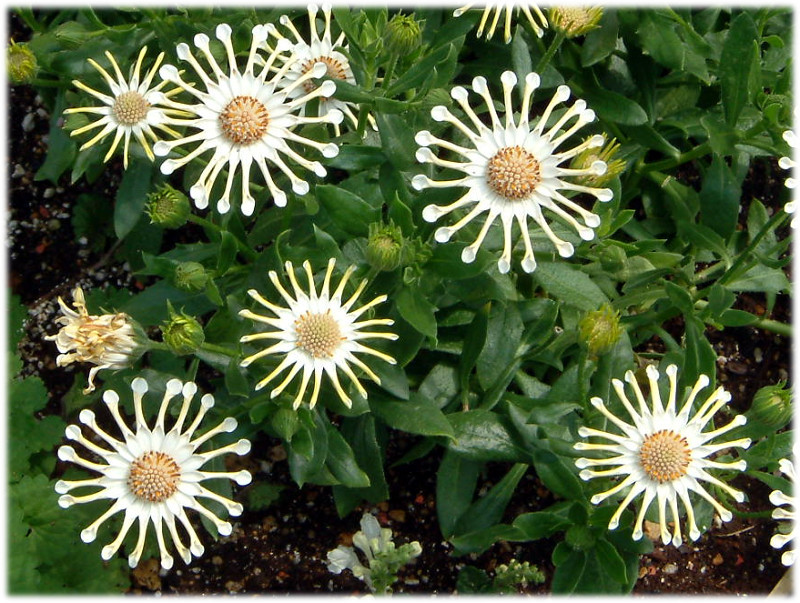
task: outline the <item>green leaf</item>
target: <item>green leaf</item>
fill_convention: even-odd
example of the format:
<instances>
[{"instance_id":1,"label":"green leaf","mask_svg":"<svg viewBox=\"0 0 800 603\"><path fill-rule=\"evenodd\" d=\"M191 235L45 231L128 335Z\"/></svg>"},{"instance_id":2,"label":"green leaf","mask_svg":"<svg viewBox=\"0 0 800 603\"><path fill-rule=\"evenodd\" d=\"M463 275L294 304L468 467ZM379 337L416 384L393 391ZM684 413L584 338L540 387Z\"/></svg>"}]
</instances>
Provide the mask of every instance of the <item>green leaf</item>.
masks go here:
<instances>
[{"instance_id":1,"label":"green leaf","mask_svg":"<svg viewBox=\"0 0 800 603\"><path fill-rule=\"evenodd\" d=\"M720 315L719 320L721 325L728 327L739 327L752 325L759 321L759 317L748 312L734 309L726 309Z\"/></svg>"},{"instance_id":2,"label":"green leaf","mask_svg":"<svg viewBox=\"0 0 800 603\"><path fill-rule=\"evenodd\" d=\"M470 506L479 473L483 464L466 459L450 451L446 450L438 468L436 486L436 510L440 529L443 537L448 538L453 535L457 521Z\"/></svg>"},{"instance_id":3,"label":"green leaf","mask_svg":"<svg viewBox=\"0 0 800 603\"><path fill-rule=\"evenodd\" d=\"M357 171L367 169L378 166L386 161L386 156L380 148L371 146L361 145L347 144L341 146L338 155L327 160L326 164L332 167L349 171ZM372 99L369 95L365 93L368 99ZM337 98L339 95L339 91L337 87Z\"/></svg>"},{"instance_id":4,"label":"green leaf","mask_svg":"<svg viewBox=\"0 0 800 603\"><path fill-rule=\"evenodd\" d=\"M391 163L399 170L405 170L415 165L416 161L412 150L416 148L415 133L409 125L409 120L399 115L378 113L376 117L383 150L383 152Z\"/></svg>"},{"instance_id":5,"label":"green leaf","mask_svg":"<svg viewBox=\"0 0 800 603\"><path fill-rule=\"evenodd\" d=\"M589 311L595 310L608 299L601 289L595 284L587 274L564 262L540 262L532 276L547 293L566 304L571 305L580 310Z\"/></svg>"},{"instance_id":6,"label":"green leaf","mask_svg":"<svg viewBox=\"0 0 800 603\"><path fill-rule=\"evenodd\" d=\"M402 288L397 296L396 301L397 309L401 316L418 331L428 337L435 339L437 335L437 327L435 315L436 307L427 300L420 290L408 286Z\"/></svg>"},{"instance_id":7,"label":"green leaf","mask_svg":"<svg viewBox=\"0 0 800 603\"><path fill-rule=\"evenodd\" d=\"M323 469L328 452L328 439L327 420L322 418L318 409L311 411L301 408L298 412L303 414L300 428L293 438L290 444L286 446L291 477L299 487L309 481Z\"/></svg>"},{"instance_id":8,"label":"green leaf","mask_svg":"<svg viewBox=\"0 0 800 603\"><path fill-rule=\"evenodd\" d=\"M487 303L476 311L472 321L466 331L464 337L464 341L459 361L458 373L460 389L465 397L469 389L469 377L484 346L487 336L488 318L491 305Z\"/></svg>"},{"instance_id":9,"label":"green leaf","mask_svg":"<svg viewBox=\"0 0 800 603\"><path fill-rule=\"evenodd\" d=\"M355 418L343 418L340 429L343 436L351 446L355 456L359 461L361 469L365 471L370 481L370 485L365 488L348 488L336 485L332 487L338 514L342 517L348 514L363 500L375 503L387 499L389 495L388 488L384 475L383 464L384 455L376 439L375 420L369 413Z\"/></svg>"},{"instance_id":10,"label":"green leaf","mask_svg":"<svg viewBox=\"0 0 800 603\"><path fill-rule=\"evenodd\" d=\"M564 462L559 456L547 450L540 449L535 451L533 461L537 474L546 487L554 493L567 499L578 500L583 499L583 489L580 481L577 476Z\"/></svg>"},{"instance_id":11,"label":"green leaf","mask_svg":"<svg viewBox=\"0 0 800 603\"><path fill-rule=\"evenodd\" d=\"M606 573L617 582L624 585L628 582L627 574L624 560L617 551L615 547L607 540L601 537L595 543L595 548L597 557Z\"/></svg>"},{"instance_id":12,"label":"green leaf","mask_svg":"<svg viewBox=\"0 0 800 603\"><path fill-rule=\"evenodd\" d=\"M718 75L721 88L721 100L726 123L733 127L736 123L750 95L748 82L751 69L757 68L757 57L754 43L758 43L758 32L750 11L742 11L733 21L723 44L719 65Z\"/></svg>"},{"instance_id":13,"label":"green leaf","mask_svg":"<svg viewBox=\"0 0 800 603\"><path fill-rule=\"evenodd\" d=\"M378 220L378 211L360 197L340 187L332 185L316 185L316 198L328 213L331 219L337 226L350 235L367 237L369 224Z\"/></svg>"},{"instance_id":14,"label":"green leaf","mask_svg":"<svg viewBox=\"0 0 800 603\"><path fill-rule=\"evenodd\" d=\"M478 554L482 553L488 549L494 543L501 540L519 542L525 539L518 529L510 525L504 524L496 524L488 528L452 537L450 541L455 548L455 554L462 555L473 553Z\"/></svg>"},{"instance_id":15,"label":"green leaf","mask_svg":"<svg viewBox=\"0 0 800 603\"><path fill-rule=\"evenodd\" d=\"M247 505L248 510L257 511L266 509L279 499L281 491L286 487L278 484L272 484L264 481L260 481L251 485L245 490L248 504Z\"/></svg>"},{"instance_id":16,"label":"green leaf","mask_svg":"<svg viewBox=\"0 0 800 603\"><path fill-rule=\"evenodd\" d=\"M455 529L456 534L463 534L486 529L499 522L520 480L528 469L528 464L518 463L513 466L500 481L483 496L473 503L464 513L457 522Z\"/></svg>"},{"instance_id":17,"label":"green leaf","mask_svg":"<svg viewBox=\"0 0 800 603\"><path fill-rule=\"evenodd\" d=\"M290 442L300 426L297 414L294 410L287 408L279 408L272 416L270 420L271 425L279 437L285 441Z\"/></svg>"},{"instance_id":18,"label":"green leaf","mask_svg":"<svg viewBox=\"0 0 800 603\"><path fill-rule=\"evenodd\" d=\"M517 516L512 525L519 529L528 540L536 540L550 536L569 527L573 523L564 515L550 511L540 511L536 512L526 513Z\"/></svg>"},{"instance_id":19,"label":"green leaf","mask_svg":"<svg viewBox=\"0 0 800 603\"><path fill-rule=\"evenodd\" d=\"M114 208L114 229L118 239L123 239L134 227L143 215L153 171L153 163L143 159L133 159L129 165L123 176L117 191L116 200Z\"/></svg>"},{"instance_id":20,"label":"green leaf","mask_svg":"<svg viewBox=\"0 0 800 603\"><path fill-rule=\"evenodd\" d=\"M637 102L610 90L600 88L594 85L586 86L581 96L587 103L602 119L628 126L638 126L648 122L648 117L646 112Z\"/></svg>"},{"instance_id":21,"label":"green leaf","mask_svg":"<svg viewBox=\"0 0 800 603\"><path fill-rule=\"evenodd\" d=\"M333 425L328 424L327 428L328 436L328 451L326 463L331 472L341 485L352 488L364 488L370 486L370 480L366 473L360 469L351 447L339 432Z\"/></svg>"},{"instance_id":22,"label":"green leaf","mask_svg":"<svg viewBox=\"0 0 800 603\"><path fill-rule=\"evenodd\" d=\"M408 401L399 402L385 401L374 399L369 399L371 411L392 428L410 433L429 436L445 436L449 438L454 438L454 431L448 419L434 403L415 392Z\"/></svg>"},{"instance_id":23,"label":"green leaf","mask_svg":"<svg viewBox=\"0 0 800 603\"><path fill-rule=\"evenodd\" d=\"M475 567L467 565L461 568L458 574L456 588L459 595L472 594L490 594L494 592L493 582L485 571Z\"/></svg>"},{"instance_id":24,"label":"green leaf","mask_svg":"<svg viewBox=\"0 0 800 603\"><path fill-rule=\"evenodd\" d=\"M221 238L217 258L216 271L218 275L222 275L226 273L228 269L232 266L237 254L237 244L235 235L228 231L222 231L220 234Z\"/></svg>"},{"instance_id":25,"label":"green leaf","mask_svg":"<svg viewBox=\"0 0 800 603\"><path fill-rule=\"evenodd\" d=\"M581 65L585 68L595 64L603 60L613 52L616 46L618 31L618 23L615 11L605 11L601 19L599 28L591 31L585 36L581 49Z\"/></svg>"},{"instance_id":26,"label":"green leaf","mask_svg":"<svg viewBox=\"0 0 800 603\"><path fill-rule=\"evenodd\" d=\"M734 232L738 219L741 188L734 175L726 163L720 156L715 154L712 160L711 165L705 175L699 196L701 209L701 223L711 228L726 240Z\"/></svg>"},{"instance_id":27,"label":"green leaf","mask_svg":"<svg viewBox=\"0 0 800 603\"><path fill-rule=\"evenodd\" d=\"M486 335L486 341L477 361L477 374L480 385L484 390L488 390L503 374L516 357L524 327L516 305L510 302L508 305L496 304L491 308Z\"/></svg>"},{"instance_id":28,"label":"green leaf","mask_svg":"<svg viewBox=\"0 0 800 603\"><path fill-rule=\"evenodd\" d=\"M495 413L484 409L478 409L469 411L450 414L446 416L452 426L455 440L448 442L448 449L471 460L482 461L495 461L526 462L531 458L516 442L506 421Z\"/></svg>"},{"instance_id":29,"label":"green leaf","mask_svg":"<svg viewBox=\"0 0 800 603\"><path fill-rule=\"evenodd\" d=\"M59 178L72 163L76 154L76 144L63 129L61 122L67 103L63 88L56 98L51 115L47 155L44 162L35 174L34 180L50 180L54 185L58 183Z\"/></svg>"}]
</instances>

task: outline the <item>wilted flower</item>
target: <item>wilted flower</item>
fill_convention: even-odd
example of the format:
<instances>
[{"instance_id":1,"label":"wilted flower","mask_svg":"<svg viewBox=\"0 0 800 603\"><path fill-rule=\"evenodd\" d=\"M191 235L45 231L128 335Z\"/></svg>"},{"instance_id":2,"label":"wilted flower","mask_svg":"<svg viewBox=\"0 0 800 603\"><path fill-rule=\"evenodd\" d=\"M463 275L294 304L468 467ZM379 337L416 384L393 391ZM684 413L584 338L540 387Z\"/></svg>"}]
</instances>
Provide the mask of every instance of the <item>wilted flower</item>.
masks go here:
<instances>
[{"instance_id":1,"label":"wilted flower","mask_svg":"<svg viewBox=\"0 0 800 603\"><path fill-rule=\"evenodd\" d=\"M145 209L152 223L164 228L177 229L185 224L191 211L188 199L183 193L175 189L167 183L163 183L153 192L148 194Z\"/></svg>"},{"instance_id":2,"label":"wilted flower","mask_svg":"<svg viewBox=\"0 0 800 603\"><path fill-rule=\"evenodd\" d=\"M576 182L585 186L596 187L605 186L625 170L626 163L623 159L615 158L621 145L613 137L599 149L593 148L586 148L575 156L569 165L571 169L589 169L597 160L606 163L606 171L602 174L587 173L576 178Z\"/></svg>"},{"instance_id":3,"label":"wilted flower","mask_svg":"<svg viewBox=\"0 0 800 603\"><path fill-rule=\"evenodd\" d=\"M387 299L387 295L380 295L357 309L351 310L368 282L363 280L346 302L342 301L345 286L355 267L348 267L332 296L330 292L330 282L335 263L333 258L329 261L319 296L314 283L314 276L309 261L302 263L308 279L308 292L303 291L299 285L291 262L286 262L285 269L293 289L294 297L286 291L274 271L269 272L270 279L289 307L285 308L274 304L252 289L247 292L255 300L270 311L275 317L264 316L248 310L240 310L240 315L277 329L241 337L241 343L267 339L278 342L244 359L240 365L246 367L256 360L270 354L281 354L283 358L279 365L256 385L256 390L263 388L287 368L292 367L282 382L271 391L271 398L279 395L302 369L302 381L294 402L294 408L299 408L310 379L314 375L314 386L309 405L314 407L318 399L323 372L327 374L343 403L349 407L353 403L338 380L339 369L347 376L360 394L366 398L367 393L350 367L351 363L359 367L376 383L380 384L380 378L354 354L366 353L393 364L397 361L393 357L360 343L366 339L383 339L396 340L398 335L386 332L362 331L366 327L392 325L394 320L381 318L358 320L367 310Z\"/></svg>"},{"instance_id":4,"label":"wilted flower","mask_svg":"<svg viewBox=\"0 0 800 603\"><path fill-rule=\"evenodd\" d=\"M798 138L792 130L783 131L783 137L793 150L798 147ZM779 161L779 166L784 169L794 170L797 164L793 157L781 157ZM793 200L786 203L784 207L784 211L789 214L794 214L797 207L797 201ZM785 186L790 189L795 189L797 185L797 179L794 177L788 177L785 181ZM792 228L797 228L800 223L800 217L794 216L790 223Z\"/></svg>"},{"instance_id":5,"label":"wilted flower","mask_svg":"<svg viewBox=\"0 0 800 603\"><path fill-rule=\"evenodd\" d=\"M348 49L343 32L334 42L331 31L331 7L328 3L321 6L324 19L324 29L320 37L316 20L318 9L317 4L309 4L308 9L310 37L307 43L287 15L282 15L279 22L289 29L294 38L294 42L282 36L277 28L270 32L278 38L285 40L293 56L283 77L292 89L289 94L289 98L296 99L317 90L317 84L308 79L308 75L320 62L325 66L320 75L355 85L356 81L346 53ZM341 134L339 112L347 116L355 127L359 120L350 107L355 107L354 103L342 101L335 98L335 86L331 85L330 90L319 96L318 115L325 116L332 112L336 115L337 120L332 120L336 137ZM297 79L302 79L303 83L302 87L291 86ZM305 101L301 109L301 115L305 113Z\"/></svg>"},{"instance_id":6,"label":"wilted flower","mask_svg":"<svg viewBox=\"0 0 800 603\"><path fill-rule=\"evenodd\" d=\"M96 315L89 315L82 289L78 287L73 290L73 304L78 311L70 309L60 296L58 302L63 315L55 321L63 325L57 334L44 337L47 341L55 341L59 352L56 362L57 366L63 366L76 362L84 362L96 365L90 369L88 377L88 386L83 393L89 393L95 389L94 378L98 371L105 369L121 369L130 366L145 349L146 339L140 328L129 316L123 313Z\"/></svg>"},{"instance_id":7,"label":"wilted flower","mask_svg":"<svg viewBox=\"0 0 800 603\"><path fill-rule=\"evenodd\" d=\"M612 384L625 409L633 420L633 426L612 414L599 397L591 398L591 404L621 431L622 435L582 426L577 432L584 438L595 436L609 440L611 444L575 443L575 450L598 451L611 455L604 458L578 458L575 464L581 469L580 476L583 480L622 475L626 477L607 491L594 495L591 499L592 504L597 504L623 490L629 489L607 526L611 531L618 526L620 516L634 498L641 494L643 498L633 531L633 539L642 538L644 517L653 500L657 500L658 518L663 543L678 546L682 543L678 502L680 498L686 511L690 537L693 541L700 537L689 492L694 492L712 505L723 521L729 521L733 515L710 495L700 482L705 481L728 493L738 502L744 501L744 495L709 473L707 469L745 470L745 460L722 463L708 458L718 451L733 447L748 448L751 442L749 437L715 444L712 440L747 422L743 415L738 415L725 426L709 431L702 431L713 417L732 397L721 387L715 390L691 417L692 407L699 392L710 384L710 379L705 375L700 376L681 408L677 411L677 366L669 365L666 370L670 385L666 408L662 403L659 387L659 371L651 365L647 369L652 405L648 406L632 371L625 373L625 379L634 391L639 409L638 413L625 394L623 383L617 379L612 380ZM670 508L674 530L670 536L666 516L667 502ZM598 466L612 466L603 470L586 469Z\"/></svg>"},{"instance_id":8,"label":"wilted flower","mask_svg":"<svg viewBox=\"0 0 800 603\"><path fill-rule=\"evenodd\" d=\"M161 92L168 82L162 82L155 86L151 87L152 80L164 56L163 52L158 55L152 67L140 82L140 74L143 61L147 50L146 46L141 49L129 79L124 77L114 57L109 51L104 52L115 72L116 80L102 67L91 58L87 60L104 78L110 90L110 95L97 91L78 80L73 80L73 85L90 94L102 102L106 106L69 108L64 111L66 115L78 113L100 114L100 118L71 132L70 136L77 136L87 131L102 127L101 131L80 147L81 151L90 147L115 131L114 140L103 161L108 161L116 149L120 141L124 136L123 151L123 166L127 169L131 134L138 141L149 159L154 161L154 156L147 138L154 143L160 140L152 128L157 128L173 136L179 135L165 124L168 115L180 115L180 113L164 108L162 100L180 91L176 89L165 94Z\"/></svg>"},{"instance_id":9,"label":"wilted flower","mask_svg":"<svg viewBox=\"0 0 800 603\"><path fill-rule=\"evenodd\" d=\"M527 220L532 217L563 257L569 257L575 252L572 244L559 238L552 230L541 209L545 208L571 225L583 240L594 239L594 228L600 224L599 216L583 208L560 193L559 189L587 193L604 202L612 198L612 190L587 187L566 180L584 175L606 173L606 164L600 159L585 169L570 169L559 166L585 149L602 146L604 139L602 135L594 135L571 149L556 152L559 146L596 116L583 100L577 100L546 130L548 120L556 106L570 97L570 89L564 85L560 86L535 125L529 123L531 97L541 81L536 72L526 75L518 123L514 123L515 110L510 95L518 79L512 71L505 71L501 77L504 95L505 119L503 124L495 109L485 78L480 76L473 79L473 90L485 101L491 120L491 128L482 122L467 101L468 91L457 85L450 94L460 105L472 124L474 131L442 105L431 109L433 120L449 122L468 138L473 148L468 148L436 137L428 131L418 132L415 139L421 146L416 155L418 161L464 172L464 177L455 180L435 181L420 173L411 180L415 189L464 187L469 190L448 206L429 205L423 209L423 218L430 222L470 204L474 205L467 214L452 226L437 228L434 239L445 243L460 229L485 211L488 215L475 241L462 251L462 260L469 263L473 261L493 222L499 217L503 226L504 248L497 267L503 273L510 271L512 247L512 227L515 220L519 225L525 250L521 266L527 272L532 272L536 266ZM432 144L465 157L463 162L440 159L429 149ZM585 224L580 224L565 208L579 215ZM566 131L561 129L574 117L574 122Z\"/></svg>"},{"instance_id":10,"label":"wilted flower","mask_svg":"<svg viewBox=\"0 0 800 603\"><path fill-rule=\"evenodd\" d=\"M213 523L220 535L230 535L233 527L199 502L203 497L220 504L233 516L241 515L242 506L204 487L201 482L211 479L230 479L243 486L252 480L248 471L226 472L201 471L201 467L212 459L228 453L243 455L250 451L250 442L246 439L202 453L197 450L215 434L235 431L238 422L232 418L227 418L215 427L198 436L193 437L207 411L215 404L211 394L202 395L200 408L189 426L184 428L191 402L197 390L196 384L173 379L167 382L166 389L154 427L148 427L143 408L143 398L148 389L148 383L138 376L131 383L135 413L135 425L132 431L120 414L118 394L112 390L105 391L103 398L124 440L116 439L99 426L92 411L85 408L78 417L94 434L91 438L84 436L79 425L70 425L66 430L66 437L83 445L88 451L102 458L105 464L96 463L83 458L70 446L62 446L58 452L59 458L98 473L100 477L75 481L58 480L54 489L60 494L59 505L65 509L75 504L107 499L114 501L110 508L81 532L81 539L87 543L95 540L99 526L115 514L124 511L122 526L116 538L101 550L102 559L108 560L117 552L133 523L138 520L139 530L136 546L128 557L129 565L135 568L142 555L149 523L153 524L160 552L161 566L168 569L173 566L173 557L167 550L163 533L163 523L167 526L173 545L186 564L203 554L204 549L186 513L186 509L195 510ZM183 399L179 414L171 428L167 431L165 421L170 400L181 394ZM101 489L85 496L72 496L67 492L84 487L93 487ZM189 538L189 547L185 545L177 529L176 519L180 522ZM107 444L108 448L98 445L97 441Z\"/></svg>"},{"instance_id":11,"label":"wilted flower","mask_svg":"<svg viewBox=\"0 0 800 603\"><path fill-rule=\"evenodd\" d=\"M214 184L221 171L227 167L228 174L223 194L216 202L219 213L229 212L231 191L236 173L241 168L241 212L251 216L255 208L255 200L250 191L250 171L254 163L258 166L276 205L285 207L288 196L274 182L268 163L276 167L288 178L295 193L302 196L310 190L309 184L297 176L284 160L284 156L321 177L326 175L326 169L317 161L309 161L287 144L296 143L319 150L326 157L336 156L339 150L337 144L316 142L295 132L298 126L310 123L341 123L342 113L334 109L320 117L301 116L305 103L314 98L329 96L335 91L336 84L329 80L293 99L294 92L304 87L310 79L322 77L328 68L322 63L316 63L302 75L289 81L288 74L296 60L293 54L269 80L267 75L281 52L289 48L288 42L278 44L266 61L259 75L255 75L256 55L275 26L256 25L252 30L252 40L244 71L240 73L231 40L232 30L228 23L216 26L216 37L223 44L228 62L228 74L224 73L211 52L209 37L203 33L194 36L194 43L211 67L211 75L203 68L185 43L177 45L177 56L192 65L206 91L183 80L176 66L164 65L159 72L161 77L176 84L200 101L193 105L162 99L170 107L191 114L187 119L167 119L168 124L195 128L196 132L173 141L161 141L153 147L156 155L165 156L174 148L197 142L201 143L183 157L166 159L161 166L161 172L167 175L210 150L213 154L189 192L197 207L204 210L208 205Z\"/></svg>"},{"instance_id":12,"label":"wilted flower","mask_svg":"<svg viewBox=\"0 0 800 603\"><path fill-rule=\"evenodd\" d=\"M484 7L482 17L476 35L479 39L486 30L486 39L489 40L493 37L501 15L505 10L504 31L504 40L507 44L511 39L511 21L514 10L523 12L532 28L538 37L542 37L544 30L548 25L547 19L536 3L510 0L489 0ZM469 3L453 11L453 15L458 18L477 3ZM536 19L531 12L532 10L536 15Z\"/></svg>"},{"instance_id":13,"label":"wilted flower","mask_svg":"<svg viewBox=\"0 0 800 603\"><path fill-rule=\"evenodd\" d=\"M549 13L550 23L553 29L561 32L568 38L572 38L584 35L590 31L598 27L603 13L602 7L563 6L550 8Z\"/></svg>"},{"instance_id":14,"label":"wilted flower","mask_svg":"<svg viewBox=\"0 0 800 603\"><path fill-rule=\"evenodd\" d=\"M381 528L376 518L365 511L360 522L361 530L354 534L352 540L356 548L362 551L366 559L366 566L362 563L353 547L340 545L335 549L328 552L328 570L336 575L349 568L355 577L364 581L372 592L385 593L391 592L391 585L396 581L399 568L408 563L421 554L422 550L418 541L404 544L397 548L392 540L392 531L388 528Z\"/></svg>"},{"instance_id":15,"label":"wilted flower","mask_svg":"<svg viewBox=\"0 0 800 603\"><path fill-rule=\"evenodd\" d=\"M797 529L797 499L796 495L787 494L779 490L773 490L770 495L770 502L777 507L790 504L791 508L777 508L772 511L772 519L789 520L788 531L776 533L770 540L770 544L773 548L780 549L790 542L794 540ZM780 459L779 464L781 472L789 478L794 486L796 480L796 476L793 462L787 459ZM782 555L782 563L786 566L793 566L796 556L796 549L786 550Z\"/></svg>"},{"instance_id":16,"label":"wilted flower","mask_svg":"<svg viewBox=\"0 0 800 603\"><path fill-rule=\"evenodd\" d=\"M28 83L33 80L38 68L36 57L27 44L18 44L11 40L7 50L7 73L12 84L23 84Z\"/></svg>"}]
</instances>

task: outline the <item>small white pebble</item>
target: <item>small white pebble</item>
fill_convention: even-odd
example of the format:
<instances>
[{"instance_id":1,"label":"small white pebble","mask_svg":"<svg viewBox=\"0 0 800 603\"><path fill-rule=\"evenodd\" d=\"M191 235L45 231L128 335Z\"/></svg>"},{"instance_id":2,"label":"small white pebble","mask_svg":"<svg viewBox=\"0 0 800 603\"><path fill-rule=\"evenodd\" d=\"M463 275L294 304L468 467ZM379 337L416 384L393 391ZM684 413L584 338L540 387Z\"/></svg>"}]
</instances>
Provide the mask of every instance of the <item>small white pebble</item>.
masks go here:
<instances>
[{"instance_id":1,"label":"small white pebble","mask_svg":"<svg viewBox=\"0 0 800 603\"><path fill-rule=\"evenodd\" d=\"M25 175L26 171L20 164L15 164L14 171L12 174L12 178L18 178L24 175Z\"/></svg>"},{"instance_id":2,"label":"small white pebble","mask_svg":"<svg viewBox=\"0 0 800 603\"><path fill-rule=\"evenodd\" d=\"M51 187L48 188L44 190L43 197L46 199L52 198L55 194L55 189Z\"/></svg>"},{"instance_id":3,"label":"small white pebble","mask_svg":"<svg viewBox=\"0 0 800 603\"><path fill-rule=\"evenodd\" d=\"M22 129L26 132L30 132L34 127L34 119L33 114L29 113L25 115L22 121Z\"/></svg>"},{"instance_id":4,"label":"small white pebble","mask_svg":"<svg viewBox=\"0 0 800 603\"><path fill-rule=\"evenodd\" d=\"M756 347L753 352L756 363L761 363L763 360L763 354L762 350L758 347Z\"/></svg>"}]
</instances>

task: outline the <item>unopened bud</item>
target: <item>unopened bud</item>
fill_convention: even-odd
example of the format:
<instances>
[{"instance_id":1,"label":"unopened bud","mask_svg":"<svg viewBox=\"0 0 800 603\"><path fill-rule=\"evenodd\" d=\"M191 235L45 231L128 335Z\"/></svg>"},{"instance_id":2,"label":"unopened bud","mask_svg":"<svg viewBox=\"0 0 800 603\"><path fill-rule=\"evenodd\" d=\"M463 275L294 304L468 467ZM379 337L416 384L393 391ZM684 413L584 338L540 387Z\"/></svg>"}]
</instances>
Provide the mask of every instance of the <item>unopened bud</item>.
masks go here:
<instances>
[{"instance_id":1,"label":"unopened bud","mask_svg":"<svg viewBox=\"0 0 800 603\"><path fill-rule=\"evenodd\" d=\"M36 73L38 67L36 57L26 44L17 44L12 39L7 51L7 70L9 78L12 84L25 84L32 81Z\"/></svg>"},{"instance_id":2,"label":"unopened bud","mask_svg":"<svg viewBox=\"0 0 800 603\"><path fill-rule=\"evenodd\" d=\"M579 321L579 338L587 347L591 355L596 356L609 350L619 339L622 333L619 321L619 313L613 310L609 305L605 304L599 309L588 313Z\"/></svg>"},{"instance_id":3,"label":"unopened bud","mask_svg":"<svg viewBox=\"0 0 800 603\"><path fill-rule=\"evenodd\" d=\"M792 417L792 409L791 390L785 388L785 382L780 382L774 385L763 387L754 396L750 410L747 414L750 420L775 429L779 429L788 424Z\"/></svg>"},{"instance_id":4,"label":"unopened bud","mask_svg":"<svg viewBox=\"0 0 800 603\"><path fill-rule=\"evenodd\" d=\"M203 290L208 282L209 277L203 265L197 262L190 261L181 263L175 268L173 280L176 287L184 291L194 292Z\"/></svg>"},{"instance_id":5,"label":"unopened bud","mask_svg":"<svg viewBox=\"0 0 800 603\"><path fill-rule=\"evenodd\" d=\"M583 174L576 177L576 182L584 186L599 188L606 186L613 179L624 171L626 164L624 160L616 158L620 145L614 137L601 147L587 148L574 157L570 165L570 169L583 169L588 170L597 160L606 163L606 170L602 175L592 174Z\"/></svg>"},{"instance_id":6,"label":"unopened bud","mask_svg":"<svg viewBox=\"0 0 800 603\"><path fill-rule=\"evenodd\" d=\"M205 335L202 327L196 319L182 312L176 313L169 301L167 301L169 314L167 322L162 325L161 329L164 342L169 346L170 350L179 355L189 354L197 350L205 341Z\"/></svg>"},{"instance_id":7,"label":"unopened bud","mask_svg":"<svg viewBox=\"0 0 800 603\"><path fill-rule=\"evenodd\" d=\"M416 50L421 45L421 31L419 23L414 19L413 15L409 15L395 14L386 26L383 39L385 47L389 52L402 56L408 55Z\"/></svg>"},{"instance_id":8,"label":"unopened bud","mask_svg":"<svg viewBox=\"0 0 800 603\"><path fill-rule=\"evenodd\" d=\"M564 7L554 7L549 10L549 17L551 26L558 31L562 32L567 38L572 38L584 35L590 31L598 27L603 11L602 7L588 7L566 6Z\"/></svg>"},{"instance_id":9,"label":"unopened bud","mask_svg":"<svg viewBox=\"0 0 800 603\"><path fill-rule=\"evenodd\" d=\"M369 264L378 270L387 271L392 271L398 268L405 260L405 244L402 234L402 230L390 221L389 225L376 223L370 224L366 253L366 258Z\"/></svg>"},{"instance_id":10,"label":"unopened bud","mask_svg":"<svg viewBox=\"0 0 800 603\"><path fill-rule=\"evenodd\" d=\"M175 229L185 225L191 210L188 198L184 194L165 183L160 186L157 190L149 194L147 198L146 210L151 222L163 228Z\"/></svg>"}]
</instances>

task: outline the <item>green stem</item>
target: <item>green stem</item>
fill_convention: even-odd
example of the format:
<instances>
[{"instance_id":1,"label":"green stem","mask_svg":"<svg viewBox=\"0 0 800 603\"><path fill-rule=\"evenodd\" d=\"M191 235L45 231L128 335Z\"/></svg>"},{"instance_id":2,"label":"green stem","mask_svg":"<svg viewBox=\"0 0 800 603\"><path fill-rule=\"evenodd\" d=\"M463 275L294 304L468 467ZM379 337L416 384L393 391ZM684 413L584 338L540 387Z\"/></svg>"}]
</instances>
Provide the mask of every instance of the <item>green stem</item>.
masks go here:
<instances>
[{"instance_id":1,"label":"green stem","mask_svg":"<svg viewBox=\"0 0 800 603\"><path fill-rule=\"evenodd\" d=\"M65 89L69 88L71 84L58 80L48 80L39 78L35 78L31 81L27 83L34 87L59 88Z\"/></svg>"},{"instance_id":2,"label":"green stem","mask_svg":"<svg viewBox=\"0 0 800 603\"><path fill-rule=\"evenodd\" d=\"M199 349L205 351L225 355L229 357L234 358L238 357L239 355L238 351L229 349L229 348L212 343L204 342Z\"/></svg>"},{"instance_id":3,"label":"green stem","mask_svg":"<svg viewBox=\"0 0 800 603\"><path fill-rule=\"evenodd\" d=\"M765 330L784 336L788 338L792 337L793 329L791 324L787 324L782 322L770 319L757 317L757 320L748 326ZM702 310L706 308L709 303L705 300L699 300L695 302L694 307L699 310Z\"/></svg>"},{"instance_id":4,"label":"green stem","mask_svg":"<svg viewBox=\"0 0 800 603\"><path fill-rule=\"evenodd\" d=\"M386 89L389 85L391 81L393 74L398 61L397 55L393 53L390 58L389 63L384 73L383 79L381 84L381 88Z\"/></svg>"},{"instance_id":5,"label":"green stem","mask_svg":"<svg viewBox=\"0 0 800 603\"><path fill-rule=\"evenodd\" d=\"M709 142L705 142L691 150L681 154L676 158L663 160L647 164L643 164L641 168L641 172L646 173L656 171L666 171L695 159L706 155L712 151L711 146Z\"/></svg>"},{"instance_id":6,"label":"green stem","mask_svg":"<svg viewBox=\"0 0 800 603\"><path fill-rule=\"evenodd\" d=\"M539 61L534 70L536 73L541 74L565 39L565 34L559 31L556 34L546 52Z\"/></svg>"}]
</instances>

